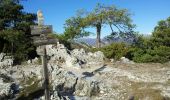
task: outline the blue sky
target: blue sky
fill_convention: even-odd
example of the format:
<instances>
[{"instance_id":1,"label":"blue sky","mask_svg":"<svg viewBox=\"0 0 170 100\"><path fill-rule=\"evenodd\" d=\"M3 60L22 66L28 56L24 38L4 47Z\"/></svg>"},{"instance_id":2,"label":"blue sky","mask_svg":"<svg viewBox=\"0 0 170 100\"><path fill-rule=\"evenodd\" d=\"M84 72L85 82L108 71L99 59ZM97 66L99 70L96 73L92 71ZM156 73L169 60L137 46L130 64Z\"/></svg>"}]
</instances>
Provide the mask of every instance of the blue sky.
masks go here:
<instances>
[{"instance_id":1,"label":"blue sky","mask_svg":"<svg viewBox=\"0 0 170 100\"><path fill-rule=\"evenodd\" d=\"M24 6L24 11L36 13L40 8L42 10L45 18L45 24L52 25L55 32L59 33L63 33L64 29L63 27L64 27L65 20L73 16L75 16L77 10L82 8L88 10L86 11L91 11L95 6L98 3L107 4L105 5L110 5L114 4L115 5L119 8L125 8L129 10L132 14L131 18L132 18L134 24L138 25L137 26L135 30L138 31L143 34L150 34L153 30L159 20L165 19L170 16L170 0L26 0L28 1L23 1L22 3ZM102 32L102 37L109 34L111 31L109 28L105 27ZM95 32L94 28L90 30L93 32Z\"/></svg>"}]
</instances>

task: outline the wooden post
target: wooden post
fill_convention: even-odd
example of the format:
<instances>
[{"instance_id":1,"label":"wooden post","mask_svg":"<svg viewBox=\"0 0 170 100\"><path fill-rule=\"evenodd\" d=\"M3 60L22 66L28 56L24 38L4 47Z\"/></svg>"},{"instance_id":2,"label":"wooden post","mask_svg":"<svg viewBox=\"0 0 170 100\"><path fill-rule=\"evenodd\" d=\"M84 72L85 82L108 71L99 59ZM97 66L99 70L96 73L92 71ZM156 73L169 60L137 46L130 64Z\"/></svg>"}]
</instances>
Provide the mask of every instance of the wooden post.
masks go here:
<instances>
[{"instance_id":1,"label":"wooden post","mask_svg":"<svg viewBox=\"0 0 170 100\"><path fill-rule=\"evenodd\" d=\"M42 62L44 74L44 88L45 90L44 89L45 96L45 100L50 100L49 91L49 78L48 73L47 60L46 47L45 45L42 46L44 56L43 54L42 56Z\"/></svg>"},{"instance_id":2,"label":"wooden post","mask_svg":"<svg viewBox=\"0 0 170 100\"><path fill-rule=\"evenodd\" d=\"M51 34L52 32L52 25L44 25L44 18L41 10L40 9L37 13L38 21L38 25L36 25L30 26L31 30L31 34L33 41L34 45L37 46L37 54L41 56L42 61L43 73L43 85L45 97L45 100L50 100L49 84L49 77L48 72L47 61L46 46L46 45L51 44L56 44L58 41L58 39L54 38L48 38L48 34Z\"/></svg>"},{"instance_id":3,"label":"wooden post","mask_svg":"<svg viewBox=\"0 0 170 100\"><path fill-rule=\"evenodd\" d=\"M46 46L44 45L42 45L43 53L42 54L42 58L41 56L42 60L43 70L44 74L43 72L44 76L43 74L44 78L44 83L43 81L44 85L43 83L44 87L45 100L50 100L49 89L49 81L48 72L47 61ZM38 26L41 26L39 27L43 26L44 20L44 18L41 10L40 9L37 13L38 21ZM44 37L45 39L44 35L41 35L43 39Z\"/></svg>"}]
</instances>

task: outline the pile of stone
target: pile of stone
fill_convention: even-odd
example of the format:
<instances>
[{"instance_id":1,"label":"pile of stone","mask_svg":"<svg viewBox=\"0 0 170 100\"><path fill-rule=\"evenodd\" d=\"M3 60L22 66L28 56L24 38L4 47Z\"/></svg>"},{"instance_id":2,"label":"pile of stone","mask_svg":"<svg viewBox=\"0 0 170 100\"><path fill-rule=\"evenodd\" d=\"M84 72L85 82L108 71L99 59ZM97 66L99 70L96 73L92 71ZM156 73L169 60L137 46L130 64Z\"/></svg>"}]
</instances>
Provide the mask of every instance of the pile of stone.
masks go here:
<instances>
[{"instance_id":1,"label":"pile of stone","mask_svg":"<svg viewBox=\"0 0 170 100\"><path fill-rule=\"evenodd\" d=\"M48 58L48 65L50 78L50 82L53 88L52 94L51 97L53 99L65 98L69 95L86 96L90 96L94 94L94 90L97 93L99 88L96 81L88 81L81 76L75 74L70 71L63 69L63 66L69 68L81 68L85 65L90 65L103 63L104 61L104 57L103 53L99 51L94 53L88 53L86 52L82 49L75 49L71 51L70 51L62 44L57 43L59 44L55 45L47 45L46 47ZM29 96L30 90L29 92L27 88L36 86L37 88L42 87L42 75L43 77L42 70L42 66L36 62L40 60L37 58L27 61L27 64L21 65L12 66L13 64L13 59L12 59L8 56L7 56L3 53L1 53L0 56L0 99L3 99L16 98L14 92L18 95L22 94L26 89L26 92ZM9 81L5 81L3 80L8 80ZM67 95L67 96L63 96L63 95Z\"/></svg>"},{"instance_id":2,"label":"pile of stone","mask_svg":"<svg viewBox=\"0 0 170 100\"><path fill-rule=\"evenodd\" d=\"M99 51L94 53L88 52L90 53L85 52L85 50L83 49L75 49L71 51L69 51L63 44L59 44L59 42L56 46L52 45L48 45L46 46L47 54L50 58L50 63L57 63L61 62L65 64L65 65L62 66L70 67L74 67L81 68L83 64L84 65L90 65L98 63L99 64L104 62L104 58L105 58L103 53Z\"/></svg>"}]
</instances>

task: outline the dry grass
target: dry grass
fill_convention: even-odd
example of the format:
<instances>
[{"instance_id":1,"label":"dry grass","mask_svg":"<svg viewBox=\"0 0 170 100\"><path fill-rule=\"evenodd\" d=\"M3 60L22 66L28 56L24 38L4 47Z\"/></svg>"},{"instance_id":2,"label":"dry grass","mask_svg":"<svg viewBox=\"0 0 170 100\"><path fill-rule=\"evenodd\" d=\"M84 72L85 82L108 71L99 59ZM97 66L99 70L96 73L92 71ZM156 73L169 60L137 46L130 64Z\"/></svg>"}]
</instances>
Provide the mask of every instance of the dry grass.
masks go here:
<instances>
[{"instance_id":1,"label":"dry grass","mask_svg":"<svg viewBox=\"0 0 170 100\"><path fill-rule=\"evenodd\" d=\"M161 95L161 91L160 90L152 89L151 86L158 84L156 83L132 83L131 92L134 97L134 100L166 100L164 99L166 98Z\"/></svg>"}]
</instances>

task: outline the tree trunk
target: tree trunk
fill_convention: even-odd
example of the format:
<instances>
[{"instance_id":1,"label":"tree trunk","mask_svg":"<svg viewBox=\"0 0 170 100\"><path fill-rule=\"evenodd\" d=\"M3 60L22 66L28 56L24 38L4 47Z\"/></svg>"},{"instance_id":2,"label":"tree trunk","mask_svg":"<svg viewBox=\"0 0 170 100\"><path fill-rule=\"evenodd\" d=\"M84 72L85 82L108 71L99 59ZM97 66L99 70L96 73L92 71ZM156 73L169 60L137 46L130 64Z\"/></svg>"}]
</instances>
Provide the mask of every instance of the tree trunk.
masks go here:
<instances>
[{"instance_id":1,"label":"tree trunk","mask_svg":"<svg viewBox=\"0 0 170 100\"><path fill-rule=\"evenodd\" d=\"M97 48L100 48L101 46L101 42L100 38L101 32L101 24L100 23L96 26L97 32L96 45Z\"/></svg>"},{"instance_id":2,"label":"tree trunk","mask_svg":"<svg viewBox=\"0 0 170 100\"><path fill-rule=\"evenodd\" d=\"M109 23L109 25L111 29L112 33L114 33L111 23Z\"/></svg>"},{"instance_id":3,"label":"tree trunk","mask_svg":"<svg viewBox=\"0 0 170 100\"><path fill-rule=\"evenodd\" d=\"M12 41L11 45L12 49L11 47L11 53L13 56L14 47L14 43Z\"/></svg>"}]
</instances>

